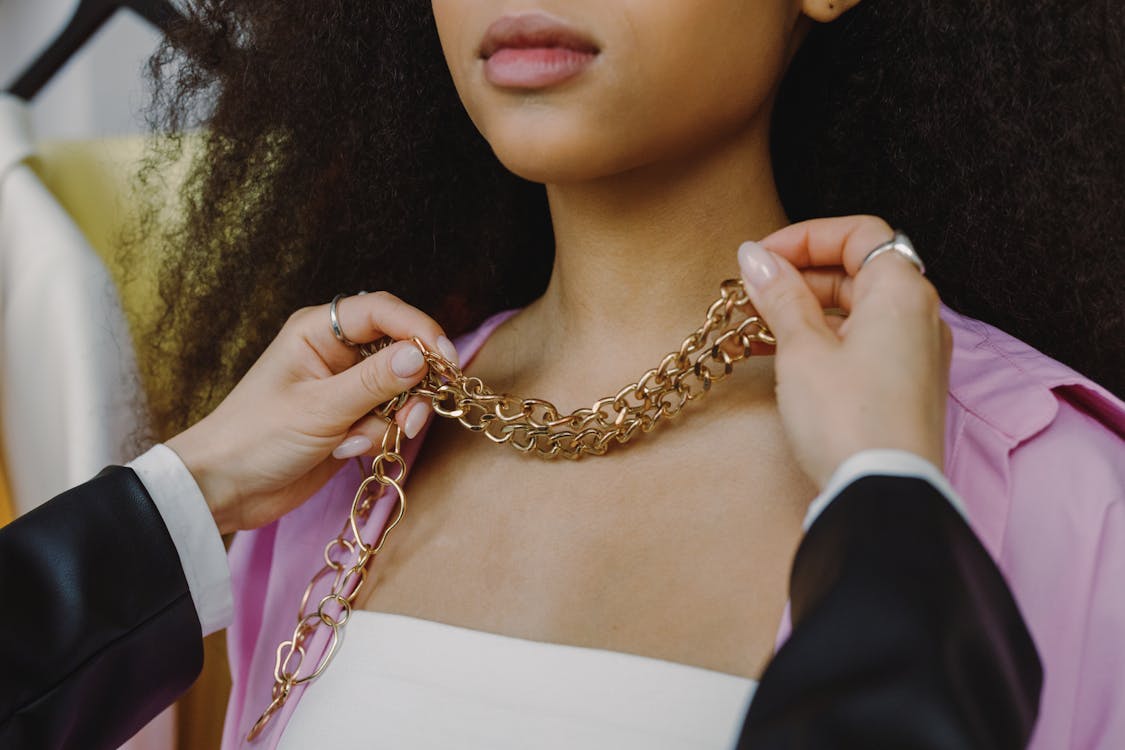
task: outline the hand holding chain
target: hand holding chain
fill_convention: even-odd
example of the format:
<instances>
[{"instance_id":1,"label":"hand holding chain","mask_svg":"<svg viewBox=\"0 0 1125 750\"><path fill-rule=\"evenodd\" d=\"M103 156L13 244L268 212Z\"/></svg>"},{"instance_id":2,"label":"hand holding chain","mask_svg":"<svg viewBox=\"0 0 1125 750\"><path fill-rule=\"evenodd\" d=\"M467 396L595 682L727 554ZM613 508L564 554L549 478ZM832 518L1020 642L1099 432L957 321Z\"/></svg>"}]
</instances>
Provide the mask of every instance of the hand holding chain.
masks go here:
<instances>
[{"instance_id":1,"label":"hand holding chain","mask_svg":"<svg viewBox=\"0 0 1125 750\"><path fill-rule=\"evenodd\" d=\"M414 339L426 359L429 371L420 383L374 410L389 421L379 454L373 461L371 472L358 487L343 531L324 548L324 565L308 584L298 608L297 623L291 639L281 643L276 650L272 701L248 733L247 740L255 740L297 686L309 683L321 675L339 650L343 629L367 577L368 564L382 548L388 534L404 517L406 498L403 487L408 469L401 453L401 432L392 417L412 395L430 399L436 414L450 418L500 444L508 444L520 452L546 458L578 459L585 455L603 455L612 443L625 443L679 413L686 404L702 396L732 372L734 364L752 355L752 344L774 345L777 341L752 307L740 280L723 281L719 298L709 306L703 323L657 365L618 392L565 415L545 400L496 394L479 379L464 374L459 367ZM395 504L392 515L375 544L365 543L360 532L377 500L387 491L394 492ZM328 647L315 665L301 674L309 638L323 627L329 635ZM370 356L394 341L388 338L358 347L363 356ZM329 590L309 612L313 591L323 581L331 581Z\"/></svg>"}]
</instances>

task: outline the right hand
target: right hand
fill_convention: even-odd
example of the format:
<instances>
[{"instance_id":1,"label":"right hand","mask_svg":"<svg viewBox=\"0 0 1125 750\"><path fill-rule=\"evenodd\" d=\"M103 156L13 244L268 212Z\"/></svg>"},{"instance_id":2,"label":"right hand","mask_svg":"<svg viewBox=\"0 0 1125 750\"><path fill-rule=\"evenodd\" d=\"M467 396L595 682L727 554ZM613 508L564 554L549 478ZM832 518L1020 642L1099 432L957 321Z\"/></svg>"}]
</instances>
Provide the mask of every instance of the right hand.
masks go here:
<instances>
[{"instance_id":1,"label":"right hand","mask_svg":"<svg viewBox=\"0 0 1125 750\"><path fill-rule=\"evenodd\" d=\"M939 298L933 286L911 264L896 253L885 253L858 272L866 253L894 234L883 220L867 215L808 220L779 230L757 243L745 243L738 253L748 295L776 337L776 395L784 427L801 468L822 489L840 463L855 453L872 448L900 449L914 453L942 468L948 378L952 345L950 331L939 316ZM840 326L830 325L822 309L839 306L850 313ZM814 266L801 273L786 257L803 267Z\"/></svg>"},{"instance_id":2,"label":"right hand","mask_svg":"<svg viewBox=\"0 0 1125 750\"><path fill-rule=\"evenodd\" d=\"M294 314L252 368L211 414L165 443L179 455L199 485L221 533L264 526L304 502L340 468L343 460L332 455L344 443L350 455L375 452L385 431L386 422L369 411L420 382L427 369L418 348L407 339L417 336L428 346L456 362L457 353L435 320L386 292L342 298L338 306L339 323L346 336L358 343L369 343L389 334L399 341L363 361L356 349L336 340L330 327L329 304L303 309ZM409 435L429 416L427 404L412 399L396 415L396 421Z\"/></svg>"}]
</instances>

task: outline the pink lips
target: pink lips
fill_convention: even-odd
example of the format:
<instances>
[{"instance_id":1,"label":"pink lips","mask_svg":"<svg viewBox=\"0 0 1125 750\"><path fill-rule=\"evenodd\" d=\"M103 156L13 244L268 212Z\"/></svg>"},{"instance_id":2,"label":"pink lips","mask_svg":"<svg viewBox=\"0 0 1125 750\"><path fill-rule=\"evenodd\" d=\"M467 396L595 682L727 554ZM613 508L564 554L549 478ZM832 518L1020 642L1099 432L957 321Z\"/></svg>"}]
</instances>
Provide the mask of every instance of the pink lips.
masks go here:
<instances>
[{"instance_id":1,"label":"pink lips","mask_svg":"<svg viewBox=\"0 0 1125 750\"><path fill-rule=\"evenodd\" d=\"M572 27L557 19L545 14L536 12L501 17L488 28L481 45L480 56L484 61L485 76L491 84L504 88L533 89L546 88L570 79L582 72L593 62L599 52L595 44Z\"/></svg>"}]
</instances>

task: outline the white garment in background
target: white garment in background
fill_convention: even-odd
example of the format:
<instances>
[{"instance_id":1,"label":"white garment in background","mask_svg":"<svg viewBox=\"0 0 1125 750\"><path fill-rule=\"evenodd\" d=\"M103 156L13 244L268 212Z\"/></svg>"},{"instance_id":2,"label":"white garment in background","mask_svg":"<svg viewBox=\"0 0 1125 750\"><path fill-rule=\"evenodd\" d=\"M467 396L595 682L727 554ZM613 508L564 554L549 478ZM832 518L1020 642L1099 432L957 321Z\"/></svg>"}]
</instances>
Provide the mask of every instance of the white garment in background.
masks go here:
<instances>
[{"instance_id":1,"label":"white garment in background","mask_svg":"<svg viewBox=\"0 0 1125 750\"><path fill-rule=\"evenodd\" d=\"M124 462L126 444L135 427L139 394L133 349L114 286L97 253L24 161L33 151L26 103L0 93L0 429L0 446L17 516L71 487L89 479L107 465Z\"/></svg>"},{"instance_id":2,"label":"white garment in background","mask_svg":"<svg viewBox=\"0 0 1125 750\"><path fill-rule=\"evenodd\" d=\"M114 286L97 253L24 161L34 153L26 103L0 93L0 448L16 515L22 514L69 488L88 480L107 465L123 463L128 442L136 425L136 406L140 393L131 341ZM167 709L123 747L128 750L169 750L175 746L174 710Z\"/></svg>"}]
</instances>

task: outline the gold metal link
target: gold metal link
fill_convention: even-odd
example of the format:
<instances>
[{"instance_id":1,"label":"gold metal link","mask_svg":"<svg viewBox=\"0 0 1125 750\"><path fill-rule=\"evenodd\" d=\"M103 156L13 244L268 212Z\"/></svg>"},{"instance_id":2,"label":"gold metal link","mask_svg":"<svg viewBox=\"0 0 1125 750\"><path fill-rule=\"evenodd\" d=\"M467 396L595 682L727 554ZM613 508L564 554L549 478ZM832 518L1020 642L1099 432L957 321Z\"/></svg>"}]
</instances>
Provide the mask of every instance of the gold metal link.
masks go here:
<instances>
[{"instance_id":1,"label":"gold metal link","mask_svg":"<svg viewBox=\"0 0 1125 750\"><path fill-rule=\"evenodd\" d=\"M703 323L655 367L611 396L564 415L549 401L494 393L480 379L465 375L459 367L414 339L426 358L428 373L419 384L374 410L388 421L388 427L370 473L357 488L344 529L324 549L325 566L314 575L301 598L294 634L276 650L272 701L248 733L247 740L255 740L297 687L311 682L324 672L340 648L343 628L350 618L354 603L367 580L367 569L405 513L407 464L401 454L401 432L392 417L413 395L431 400L435 414L451 419L495 442L541 458L578 459L588 455L604 455L613 443L622 444L654 429L662 420L677 416L687 403L704 395L712 385L728 377L737 363L751 355L753 343L774 345L776 341L763 320L754 313L740 281L727 279L720 287L720 297L709 306ZM360 533L378 497L389 491L396 497L393 513L374 544L366 544ZM310 639L322 629L329 633L329 645L310 670L302 674ZM358 348L369 357L394 341L388 338ZM313 612L307 611L316 589L331 578L330 585Z\"/></svg>"}]
</instances>

